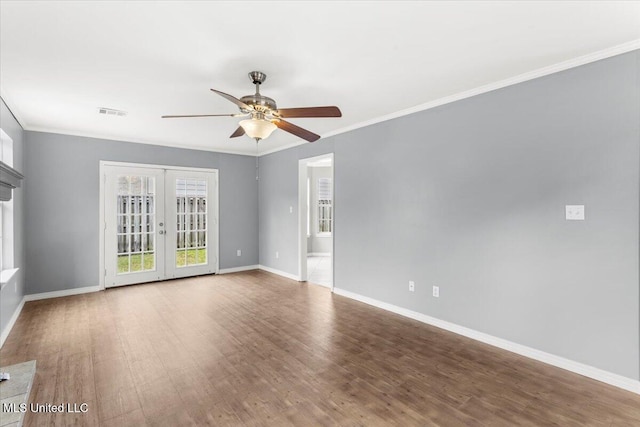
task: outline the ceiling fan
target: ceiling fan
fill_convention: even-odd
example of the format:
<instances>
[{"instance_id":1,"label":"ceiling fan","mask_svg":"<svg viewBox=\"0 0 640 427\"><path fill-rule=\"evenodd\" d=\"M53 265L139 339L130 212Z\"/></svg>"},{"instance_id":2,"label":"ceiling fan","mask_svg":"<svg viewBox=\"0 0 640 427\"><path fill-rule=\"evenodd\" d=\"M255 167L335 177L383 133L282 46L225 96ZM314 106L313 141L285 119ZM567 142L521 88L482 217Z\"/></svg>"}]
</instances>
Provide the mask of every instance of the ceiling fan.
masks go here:
<instances>
[{"instance_id":1,"label":"ceiling fan","mask_svg":"<svg viewBox=\"0 0 640 427\"><path fill-rule=\"evenodd\" d=\"M267 138L277 127L310 142L316 141L320 136L282 119L285 118L309 118L332 117L341 117L342 113L338 107L332 106L289 108L278 109L275 101L271 98L261 95L259 90L260 86L266 79L266 74L259 71L252 71L248 75L256 88L256 94L244 96L239 99L233 96L214 89L212 91L232 102L240 108L240 113L232 114L175 115L166 115L161 118L222 117L251 117L241 121L238 128L231 134L230 139L246 134L257 141Z\"/></svg>"}]
</instances>

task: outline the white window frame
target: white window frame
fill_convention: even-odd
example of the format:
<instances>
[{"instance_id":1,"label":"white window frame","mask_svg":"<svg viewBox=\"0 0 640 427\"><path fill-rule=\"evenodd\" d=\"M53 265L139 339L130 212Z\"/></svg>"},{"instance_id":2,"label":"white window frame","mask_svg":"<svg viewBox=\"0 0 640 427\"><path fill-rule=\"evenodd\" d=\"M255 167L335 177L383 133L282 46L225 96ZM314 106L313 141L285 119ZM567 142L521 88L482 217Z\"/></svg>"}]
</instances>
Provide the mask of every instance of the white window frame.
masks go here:
<instances>
[{"instance_id":1,"label":"white window frame","mask_svg":"<svg viewBox=\"0 0 640 427\"><path fill-rule=\"evenodd\" d=\"M308 175L306 184L307 186L307 190L306 207L307 205L306 232L307 237L308 239L311 235L311 179Z\"/></svg>"},{"instance_id":2,"label":"white window frame","mask_svg":"<svg viewBox=\"0 0 640 427\"><path fill-rule=\"evenodd\" d=\"M0 289L2 289L10 283L15 283L14 278L18 270L14 265L14 201L12 197L11 200L0 202ZM13 167L14 158L13 153L13 140L8 136L4 130L0 129L0 161L4 162L8 167Z\"/></svg>"},{"instance_id":3,"label":"white window frame","mask_svg":"<svg viewBox=\"0 0 640 427\"><path fill-rule=\"evenodd\" d=\"M3 242L4 226L3 219L4 203L6 202L0 202L0 273L3 269L3 267L5 263L4 261L3 254L4 253L3 248Z\"/></svg>"},{"instance_id":4,"label":"white window frame","mask_svg":"<svg viewBox=\"0 0 640 427\"><path fill-rule=\"evenodd\" d=\"M316 195L317 195L316 201L317 207L316 230L316 237L328 237L332 236L333 226L333 183L331 178L321 177L323 178L318 178ZM330 198L321 198L320 191L321 186L320 183L321 180L328 180L328 187L330 194ZM326 232L320 231L320 225L321 221L328 221L330 231ZM329 218L322 218L320 214L322 207L329 207ZM320 201L322 200L328 200L330 203L321 205Z\"/></svg>"}]
</instances>

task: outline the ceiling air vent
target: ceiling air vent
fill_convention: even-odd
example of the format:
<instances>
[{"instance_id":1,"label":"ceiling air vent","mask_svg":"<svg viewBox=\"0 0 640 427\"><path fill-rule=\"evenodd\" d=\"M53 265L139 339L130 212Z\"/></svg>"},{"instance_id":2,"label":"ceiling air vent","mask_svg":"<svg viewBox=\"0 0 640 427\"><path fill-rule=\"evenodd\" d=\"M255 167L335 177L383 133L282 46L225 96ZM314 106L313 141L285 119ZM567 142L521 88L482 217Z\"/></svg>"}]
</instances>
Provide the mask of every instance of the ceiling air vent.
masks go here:
<instances>
[{"instance_id":1,"label":"ceiling air vent","mask_svg":"<svg viewBox=\"0 0 640 427\"><path fill-rule=\"evenodd\" d=\"M104 107L100 107L98 110L99 114L102 114L110 116L118 116L123 117L127 115L127 112Z\"/></svg>"}]
</instances>

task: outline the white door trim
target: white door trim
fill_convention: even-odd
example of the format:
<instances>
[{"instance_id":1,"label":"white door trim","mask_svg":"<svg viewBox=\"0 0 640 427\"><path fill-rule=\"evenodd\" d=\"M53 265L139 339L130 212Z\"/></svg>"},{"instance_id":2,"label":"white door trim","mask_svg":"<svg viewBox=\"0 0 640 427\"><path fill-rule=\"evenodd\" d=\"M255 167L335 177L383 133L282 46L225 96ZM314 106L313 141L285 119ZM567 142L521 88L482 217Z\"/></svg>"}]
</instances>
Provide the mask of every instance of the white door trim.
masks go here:
<instances>
[{"instance_id":1,"label":"white door trim","mask_svg":"<svg viewBox=\"0 0 640 427\"><path fill-rule=\"evenodd\" d=\"M299 214L298 221L298 250L299 256L298 263L299 281L307 281L307 236L306 232L307 216L307 192L308 164L321 160L327 159L331 159L331 179L333 199L332 205L333 207L333 226L331 258L331 287L332 293L335 285L334 262L335 240L335 182L334 178L335 174L334 152L321 155L299 160L298 181L298 210Z\"/></svg>"},{"instance_id":2,"label":"white door trim","mask_svg":"<svg viewBox=\"0 0 640 427\"><path fill-rule=\"evenodd\" d=\"M215 219L215 240L214 247L216 252L215 273L219 274L219 175L218 169L189 167L165 165L134 163L100 160L99 163L99 220L98 226L99 234L99 258L98 285L100 290L105 290L105 211L104 197L105 189L105 167L111 166L122 167L146 168L172 170L196 172L207 172L216 174L215 187L216 201L214 211Z\"/></svg>"},{"instance_id":3,"label":"white door trim","mask_svg":"<svg viewBox=\"0 0 640 427\"><path fill-rule=\"evenodd\" d=\"M178 170L183 171L206 172L215 172L219 169L206 168L190 167L177 166L169 165L149 164L137 163L119 162L113 161L106 161L100 160L100 171L102 172L103 166L114 166L129 167L142 168L163 169Z\"/></svg>"}]
</instances>

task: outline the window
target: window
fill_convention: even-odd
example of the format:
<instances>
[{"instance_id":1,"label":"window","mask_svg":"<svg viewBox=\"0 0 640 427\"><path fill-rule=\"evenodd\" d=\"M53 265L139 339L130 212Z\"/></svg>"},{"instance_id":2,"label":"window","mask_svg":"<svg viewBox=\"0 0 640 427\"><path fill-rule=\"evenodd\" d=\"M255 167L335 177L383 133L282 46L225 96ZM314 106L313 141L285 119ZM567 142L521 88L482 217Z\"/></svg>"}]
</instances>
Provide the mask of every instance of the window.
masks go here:
<instances>
[{"instance_id":1,"label":"window","mask_svg":"<svg viewBox=\"0 0 640 427\"><path fill-rule=\"evenodd\" d=\"M3 243L4 243L3 239L4 229L3 217L4 203L6 202L0 202L0 273L2 270L4 265L3 258Z\"/></svg>"},{"instance_id":2,"label":"window","mask_svg":"<svg viewBox=\"0 0 640 427\"><path fill-rule=\"evenodd\" d=\"M332 217L333 219L332 210L332 183L330 178L318 178L318 188L317 192L318 198L318 235L330 235L332 232Z\"/></svg>"},{"instance_id":3,"label":"window","mask_svg":"<svg viewBox=\"0 0 640 427\"><path fill-rule=\"evenodd\" d=\"M0 235L0 271L5 270L13 269L14 265L14 256L13 251L14 241L13 200L9 201L4 201L0 202L0 222L1 226Z\"/></svg>"},{"instance_id":4,"label":"window","mask_svg":"<svg viewBox=\"0 0 640 427\"><path fill-rule=\"evenodd\" d=\"M1 223L0 232L0 271L8 269L12 269L14 264L13 255L13 201L0 202L0 225Z\"/></svg>"},{"instance_id":5,"label":"window","mask_svg":"<svg viewBox=\"0 0 640 427\"><path fill-rule=\"evenodd\" d=\"M3 178L3 189L9 191L2 194L0 205L0 282L3 288L15 274L16 269L13 269L14 263L14 256L13 252L14 240L13 201L11 197L12 187L19 185L19 181L16 182L15 177L21 178L20 174L15 175L13 168L13 140L0 128L0 167L2 170ZM8 185L4 185L5 180Z\"/></svg>"},{"instance_id":6,"label":"window","mask_svg":"<svg viewBox=\"0 0 640 427\"><path fill-rule=\"evenodd\" d=\"M311 212L310 208L311 204L310 205L311 195L311 189L310 182L311 182L310 178L307 178L307 198L306 202L307 212L307 227L306 229L307 237L310 237L311 233Z\"/></svg>"},{"instance_id":7,"label":"window","mask_svg":"<svg viewBox=\"0 0 640 427\"><path fill-rule=\"evenodd\" d=\"M12 247L12 232L13 227L12 208L12 201L0 201L0 271L13 267L12 252L12 248L8 248L10 243ZM13 141L4 131L0 129L0 161L9 167L13 167ZM7 199L5 196L3 200ZM9 199L11 198L9 194Z\"/></svg>"}]
</instances>

